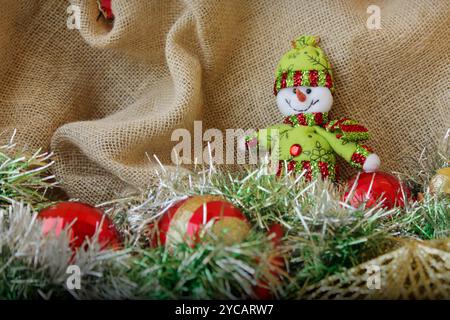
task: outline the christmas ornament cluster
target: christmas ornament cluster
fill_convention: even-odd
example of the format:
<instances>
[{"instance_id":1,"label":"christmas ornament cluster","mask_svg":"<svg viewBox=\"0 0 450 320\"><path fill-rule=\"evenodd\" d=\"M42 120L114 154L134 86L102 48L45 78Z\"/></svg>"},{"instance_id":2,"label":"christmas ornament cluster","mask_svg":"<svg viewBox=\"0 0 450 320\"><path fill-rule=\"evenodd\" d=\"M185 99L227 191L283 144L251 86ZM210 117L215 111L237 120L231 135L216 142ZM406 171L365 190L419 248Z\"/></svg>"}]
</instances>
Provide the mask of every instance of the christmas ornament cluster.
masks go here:
<instances>
[{"instance_id":1,"label":"christmas ornament cluster","mask_svg":"<svg viewBox=\"0 0 450 320\"><path fill-rule=\"evenodd\" d=\"M396 284L380 293L382 297L395 297L403 282L401 275L421 269L433 270L423 279L415 279L413 284L407 280L401 290L403 297L425 297L418 288L423 285L441 289L426 292L427 297L438 297L446 292L443 260L449 251L445 238L450 236L450 199L444 190L448 160L438 158L428 168L421 162L413 181L402 182L380 172L360 173L356 183L350 182L346 193L328 180L291 179L289 175L267 176L261 167L254 171L229 173L213 172L205 177L203 172L175 173L167 172L159 177L159 184L147 192L93 207L81 202L55 202L46 191L53 188L46 163L47 155L6 155L0 151L0 161L4 169L0 174L3 184L0 215L0 262L3 272L0 282L0 298L34 298L121 299L146 298L153 299L260 298L348 297L348 288L355 288L346 280L345 286L335 285L349 272L351 281L360 281L361 270L374 261L382 261L383 274L400 275ZM75 263L82 271L82 290L70 291L66 286L66 269ZM411 197L421 191L422 199L410 202L405 184L414 186ZM373 292L360 288L358 296L370 297ZM373 188L373 182L377 174L383 188ZM29 205L20 205L12 199L23 201ZM380 192L387 198L380 199Z\"/></svg>"},{"instance_id":2,"label":"christmas ornament cluster","mask_svg":"<svg viewBox=\"0 0 450 320\"><path fill-rule=\"evenodd\" d=\"M156 224L150 224L147 232L152 247L164 246L170 251L172 245L187 244L192 247L203 239L201 233L208 230L222 242L226 245L230 245L243 242L250 232L250 226L249 222L243 213L229 202L219 196L209 195L198 195L189 197L173 204ZM42 221L42 232L45 236L51 233L58 237L66 229L70 239L70 245L73 251L83 250L88 242L98 241L102 249L110 249L117 250L123 247L121 236L112 221L99 209L85 203L77 202L60 202L44 209L39 212L38 219ZM255 299L269 299L273 296L267 283L261 281L253 287ZM268 236L271 240L275 249L279 246L283 235L283 230L280 224L273 224L268 231ZM281 256L275 255L271 262L275 268L282 268L283 260ZM272 275L277 278L277 274L273 270ZM211 228L207 228L209 224Z\"/></svg>"},{"instance_id":3,"label":"christmas ornament cluster","mask_svg":"<svg viewBox=\"0 0 450 320\"><path fill-rule=\"evenodd\" d=\"M240 210L219 196L208 195L204 196L192 196L178 202L171 206L158 222L157 224L148 224L149 241L153 247L161 245L170 248L171 244L187 243L192 246L202 238L201 233L207 225L211 224L211 232L226 244L238 243L244 239L250 230L249 222ZM111 247L119 249L121 245L121 236L110 218L101 210L85 203L79 202L61 202L41 210L37 218L43 221L42 233L47 234L52 232L58 237L64 229L69 229L70 243L74 250L81 249L86 240L92 240L95 236L103 248Z\"/></svg>"},{"instance_id":4,"label":"christmas ornament cluster","mask_svg":"<svg viewBox=\"0 0 450 320\"><path fill-rule=\"evenodd\" d=\"M251 137L246 137L246 146L251 147L261 144L271 152L277 152L280 157L277 177L287 174L303 174L304 180L323 179L335 182L338 178L338 167L336 163L336 155L340 156L354 167L363 170L347 182L347 190L343 196L343 201L356 208L363 206L369 208L381 204L385 208L404 207L407 202L412 200L410 191L406 185L390 174L377 171L380 165L380 159L369 147L361 143L369 138L368 130L356 121L348 118L332 120L328 114L333 103L334 81L330 63L319 45L319 37L302 36L292 42L292 49L283 56L277 67L274 90L279 110L285 117L283 123L261 130ZM215 237L226 245L230 245L243 242L251 230L252 226L242 211L219 195L200 195L188 197L171 205L157 220L148 224L146 232L150 246L154 247L163 246L170 251L171 247L181 244L186 244L193 247L205 237ZM99 209L80 202L63 202L41 210L38 216L43 222L43 234L53 232L57 235L68 227L71 240L71 245L74 250L82 248L86 241L91 241L95 236L102 247L121 248L121 237L111 220ZM269 229L269 235L274 234L273 242L275 246L279 245L283 236L282 226L274 223ZM273 146L266 138L272 130L278 130L280 137L279 145ZM101 1L99 6L106 18L112 17L110 1ZM257 286L258 296L268 298L271 293L261 286ZM275 258L274 263L282 266L282 260Z\"/></svg>"},{"instance_id":5,"label":"christmas ornament cluster","mask_svg":"<svg viewBox=\"0 0 450 320\"><path fill-rule=\"evenodd\" d=\"M329 116L335 90L335 83L330 63L319 45L319 37L302 36L292 42L292 48L282 58L276 70L274 90L279 111L285 117L282 124L276 124L245 138L247 148L260 146L279 155L278 172L270 176L261 173L260 168L248 173L211 173L207 178L193 172L186 176L167 173L149 194L136 195L134 207L119 199L109 206L123 215L119 219L102 208L75 201L54 203L40 194L53 186L47 177L40 177L48 168L48 154L28 158L21 155L14 158L0 152L3 202L10 212L1 211L0 223L0 262L5 262L5 277L0 279L0 298L4 287L18 291L21 296L29 295L28 281L11 288L11 280L22 270L27 278L31 273L42 280L31 285L40 293L45 286L52 293L56 284L45 282L45 277L81 256L87 267L89 276L101 274L88 268L96 263L103 266L106 259L113 256L114 271L106 270L92 282L92 292L103 279L109 291L100 289L95 293L108 297L144 297L183 298L240 297L264 299L284 297L302 297L304 286L324 281L328 287L314 290L316 295L341 289L330 287L329 283L336 283L335 275L359 266L398 247L399 238L429 240L450 237L450 213L449 196L450 171L448 159L429 169L433 178L415 184L416 190L396 176L380 171L381 160L366 143L369 138L369 130L351 118L333 119ZM12 214L28 214L31 207L38 211L39 235L26 242L33 223L23 226ZM339 179L338 156L360 171L345 183L345 191L335 184ZM58 261L54 256L64 244L54 240L64 234L68 236L67 261ZM99 7L105 19L112 21L111 1L99 1ZM440 259L448 254L448 245L431 245L435 260L438 247ZM281 135L277 145L266 139L274 129ZM426 249L415 243L414 251L409 247L403 251L416 255ZM25 256L27 251L30 259L18 267L10 262ZM29 203L28 209L18 208L12 199ZM123 251L131 251L126 264L122 263ZM431 278L436 282L446 278L439 273ZM92 244L98 245L99 254L91 252ZM395 274L399 263L395 264L389 274ZM420 254L421 264L428 265ZM44 259L38 259L43 250Z\"/></svg>"}]
</instances>

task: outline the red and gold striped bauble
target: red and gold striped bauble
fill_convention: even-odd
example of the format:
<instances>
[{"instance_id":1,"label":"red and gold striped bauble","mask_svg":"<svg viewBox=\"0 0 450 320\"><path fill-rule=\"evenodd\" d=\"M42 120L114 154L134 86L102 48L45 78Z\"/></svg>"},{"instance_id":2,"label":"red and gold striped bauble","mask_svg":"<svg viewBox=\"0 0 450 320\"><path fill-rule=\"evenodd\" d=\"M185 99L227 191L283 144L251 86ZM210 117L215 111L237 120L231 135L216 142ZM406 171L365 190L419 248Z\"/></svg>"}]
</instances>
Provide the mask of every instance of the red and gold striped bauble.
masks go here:
<instances>
[{"instance_id":1,"label":"red and gold striped bauble","mask_svg":"<svg viewBox=\"0 0 450 320\"><path fill-rule=\"evenodd\" d=\"M159 220L155 234L152 238L152 245L170 245L184 242L194 244L199 238L201 232L206 225L212 224L211 229L212 233L220 238L224 243L228 245L241 242L246 236L250 229L249 223L243 213L237 208L220 196L210 195L200 195L198 196L192 196L173 205Z\"/></svg>"}]
</instances>

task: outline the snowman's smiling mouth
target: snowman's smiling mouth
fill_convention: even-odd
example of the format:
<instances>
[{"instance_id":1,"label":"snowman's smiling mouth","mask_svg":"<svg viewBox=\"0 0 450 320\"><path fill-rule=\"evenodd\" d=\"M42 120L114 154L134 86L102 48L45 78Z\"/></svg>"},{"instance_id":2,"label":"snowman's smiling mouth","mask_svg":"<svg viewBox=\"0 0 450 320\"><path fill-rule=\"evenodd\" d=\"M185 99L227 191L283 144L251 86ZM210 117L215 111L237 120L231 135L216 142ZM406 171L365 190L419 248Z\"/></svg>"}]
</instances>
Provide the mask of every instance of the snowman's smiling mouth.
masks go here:
<instances>
[{"instance_id":1,"label":"snowman's smiling mouth","mask_svg":"<svg viewBox=\"0 0 450 320\"><path fill-rule=\"evenodd\" d=\"M305 109L297 109L293 107L292 108L291 102L292 101L286 98L285 100L287 104L288 104L291 109L297 112L303 112L307 111L318 102L319 102L319 99L318 99L314 101L315 100L312 100L309 106Z\"/></svg>"}]
</instances>

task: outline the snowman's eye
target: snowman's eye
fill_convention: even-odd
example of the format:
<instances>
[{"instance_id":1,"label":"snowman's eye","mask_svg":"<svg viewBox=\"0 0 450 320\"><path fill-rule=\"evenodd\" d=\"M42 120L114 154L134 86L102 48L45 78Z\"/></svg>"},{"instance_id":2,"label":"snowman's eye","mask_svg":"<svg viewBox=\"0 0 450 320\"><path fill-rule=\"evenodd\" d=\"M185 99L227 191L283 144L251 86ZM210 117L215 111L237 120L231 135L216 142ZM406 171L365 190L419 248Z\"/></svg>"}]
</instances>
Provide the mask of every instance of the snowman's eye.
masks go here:
<instances>
[{"instance_id":1,"label":"snowman's eye","mask_svg":"<svg viewBox=\"0 0 450 320\"><path fill-rule=\"evenodd\" d=\"M311 89L307 89L306 92L308 94L310 94L312 90Z\"/></svg>"},{"instance_id":2,"label":"snowman's eye","mask_svg":"<svg viewBox=\"0 0 450 320\"><path fill-rule=\"evenodd\" d=\"M293 93L296 94L296 90L298 89L294 88L293 89Z\"/></svg>"}]
</instances>

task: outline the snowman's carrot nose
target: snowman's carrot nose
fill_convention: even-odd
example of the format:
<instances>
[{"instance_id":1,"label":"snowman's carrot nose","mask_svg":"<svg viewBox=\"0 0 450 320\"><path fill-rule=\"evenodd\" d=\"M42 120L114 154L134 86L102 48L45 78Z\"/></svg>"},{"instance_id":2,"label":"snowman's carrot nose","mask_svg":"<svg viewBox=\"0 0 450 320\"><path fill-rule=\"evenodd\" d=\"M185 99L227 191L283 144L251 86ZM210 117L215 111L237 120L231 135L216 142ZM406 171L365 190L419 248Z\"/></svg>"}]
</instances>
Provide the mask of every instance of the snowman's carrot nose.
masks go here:
<instances>
[{"instance_id":1,"label":"snowman's carrot nose","mask_svg":"<svg viewBox=\"0 0 450 320\"><path fill-rule=\"evenodd\" d=\"M304 102L306 100L306 96L300 89L296 89L296 95L298 99L300 102Z\"/></svg>"}]
</instances>

